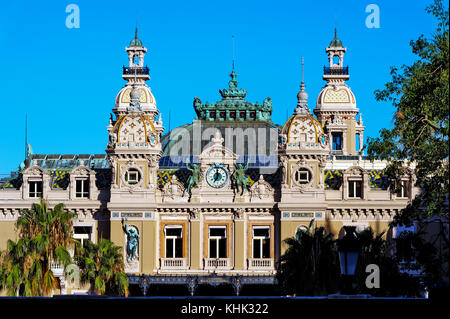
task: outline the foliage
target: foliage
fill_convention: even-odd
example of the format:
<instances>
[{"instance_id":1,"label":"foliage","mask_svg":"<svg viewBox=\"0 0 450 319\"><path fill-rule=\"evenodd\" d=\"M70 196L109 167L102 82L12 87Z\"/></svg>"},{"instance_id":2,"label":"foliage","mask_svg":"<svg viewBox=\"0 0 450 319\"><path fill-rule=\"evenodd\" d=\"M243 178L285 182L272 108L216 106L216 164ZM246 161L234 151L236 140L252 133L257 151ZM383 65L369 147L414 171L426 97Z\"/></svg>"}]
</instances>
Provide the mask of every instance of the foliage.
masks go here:
<instances>
[{"instance_id":1,"label":"foliage","mask_svg":"<svg viewBox=\"0 0 450 319\"><path fill-rule=\"evenodd\" d=\"M404 231L395 240L398 260L404 264L405 268L409 270L422 272L422 279L426 287L432 287L434 283L440 282L442 277L446 274L443 273L443 263L448 262L448 258L444 260L440 258L436 247L432 242L424 240L424 233L421 231L418 232Z\"/></svg>"},{"instance_id":2,"label":"foliage","mask_svg":"<svg viewBox=\"0 0 450 319\"><path fill-rule=\"evenodd\" d=\"M431 13L438 19L438 27L430 40L421 35L418 40L409 42L413 52L420 58L410 66L404 65L399 69L395 67L391 68L392 81L385 84L385 89L375 91L377 101L391 101L396 110L394 118L394 125L392 129L381 129L379 138L368 138L368 154L371 159L377 158L390 161L386 171L391 180L390 188L394 190L400 178L405 172L404 161L415 164L416 185L423 190L414 200L395 220L396 224L403 224L410 225L414 219L424 219L434 215L444 215L448 217L449 159L448 135L449 135L449 30L448 10L444 10L442 1L435 0L434 4L427 8L427 12Z\"/></svg>"},{"instance_id":3,"label":"foliage","mask_svg":"<svg viewBox=\"0 0 450 319\"><path fill-rule=\"evenodd\" d=\"M361 252L358 261L357 269L355 275L356 276L357 290L361 293L387 297L392 296L399 296L418 297L422 288L420 282L419 278L414 277L405 272L401 272L399 268L399 260L396 255L391 255L394 250L390 243L383 238L384 232L376 235L370 227L358 233L358 237L361 244ZM380 271L379 275L380 281L380 288L367 288L365 283L366 279L369 274L365 270L369 264L374 264L378 266Z\"/></svg>"},{"instance_id":4,"label":"foliage","mask_svg":"<svg viewBox=\"0 0 450 319\"><path fill-rule=\"evenodd\" d=\"M33 204L31 210L25 209L19 215L16 225L19 235L18 242L8 240L7 249L1 253L0 264L0 289L5 288L10 296L50 296L53 290L60 288L59 283L51 270L51 261L61 264L65 267L71 263L71 258L67 250L70 243L73 231L72 220L75 215L65 211L62 204L58 204L52 209L48 209L48 203L41 199L39 204Z\"/></svg>"},{"instance_id":5,"label":"foliage","mask_svg":"<svg viewBox=\"0 0 450 319\"><path fill-rule=\"evenodd\" d=\"M85 284L90 283L92 292L96 294L102 294L128 296L128 280L126 274L124 273L123 256L120 251L121 247L115 245L110 241L105 239L101 239L99 245L89 241L85 241L83 246L77 245L74 257L81 271L81 282Z\"/></svg>"},{"instance_id":6,"label":"foliage","mask_svg":"<svg viewBox=\"0 0 450 319\"><path fill-rule=\"evenodd\" d=\"M307 230L299 229L294 237L285 239L283 242L289 246L284 254L280 258L277 264L277 278L282 294L308 295L327 295L336 292L338 288L339 270L339 265L337 252L335 242L331 233L326 233L324 227L315 228L313 232L311 227Z\"/></svg>"},{"instance_id":7,"label":"foliage","mask_svg":"<svg viewBox=\"0 0 450 319\"><path fill-rule=\"evenodd\" d=\"M277 265L277 280L282 294L309 295L307 296L328 295L340 291L344 286L340 273L340 269L337 245L331 233L326 234L323 227L317 228L312 231L311 227L307 230L299 229L294 237L285 239L284 242L289 246ZM354 280L356 292L376 296L419 296L422 289L419 278L413 276L407 273L400 271L397 256L391 254L392 250L391 243L383 238L384 232L376 235L370 227L357 234L361 244L361 248ZM365 271L368 264L375 264L379 266L380 272L380 288L366 288L366 279L369 274Z\"/></svg>"},{"instance_id":8,"label":"foliage","mask_svg":"<svg viewBox=\"0 0 450 319\"><path fill-rule=\"evenodd\" d=\"M426 264L433 264L438 258L442 261L448 254L449 241L448 234L448 227L442 223L449 218L448 194L449 184L449 41L449 14L441 0L434 0L433 4L427 7L426 11L437 18L437 29L428 40L423 34L415 41L410 42L413 52L418 58L411 66L404 65L399 68L391 67L392 80L386 84L384 89L375 91L377 101L390 101L396 109L392 129L381 129L379 138L369 138L367 151L370 158L387 160L388 164L385 173L390 178L390 191L397 191L400 186L399 180L406 173L405 166L411 164L415 167L416 186L422 190L415 196L401 212L394 217L393 225L404 225L409 226L416 220L422 228L436 217L441 223L441 230L438 234L443 243L443 248L435 252L442 256L431 256L427 250L428 259L422 259ZM427 277L431 280L440 280L432 273L427 273ZM429 245L418 245L417 249L429 248ZM447 262L447 270L437 272L443 274L449 271ZM426 270L434 268L426 266Z\"/></svg>"}]
</instances>

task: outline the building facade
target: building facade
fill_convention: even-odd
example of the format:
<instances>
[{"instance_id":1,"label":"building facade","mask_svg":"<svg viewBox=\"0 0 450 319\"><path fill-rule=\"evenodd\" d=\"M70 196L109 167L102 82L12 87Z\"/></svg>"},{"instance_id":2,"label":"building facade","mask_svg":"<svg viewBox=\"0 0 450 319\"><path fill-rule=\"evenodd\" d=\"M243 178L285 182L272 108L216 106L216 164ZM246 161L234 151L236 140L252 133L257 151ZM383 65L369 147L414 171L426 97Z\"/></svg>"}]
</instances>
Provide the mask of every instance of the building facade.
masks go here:
<instances>
[{"instance_id":1,"label":"building facade","mask_svg":"<svg viewBox=\"0 0 450 319\"><path fill-rule=\"evenodd\" d=\"M343 226L354 225L361 229L371 226L378 233L389 230L389 223L416 193L413 171L403 177L401 192L391 193L383 173L386 163L381 161L370 162L363 154L364 125L354 94L345 82L349 79L349 69L343 62L346 49L336 35L327 48L328 66L324 67L323 80L327 81L319 94L312 114L309 107L303 76L292 115L283 126L272 123L271 116L273 109L271 97L254 103L245 100L247 91L239 88L235 69L231 71L228 87L219 91L223 100L210 104L195 96L193 104L197 116L192 122L164 134L163 122L151 89L147 84L150 79L149 68L143 64L147 50L136 35L126 49L129 61L122 74L126 84L117 95L107 128L109 135L105 154L28 154L18 173L0 183L0 249L6 249L6 239L17 239L14 224L21 209L29 208L42 197L48 200L50 207L60 203L78 216L74 222L74 237L81 240L107 238L123 248L124 264L132 286L138 286L145 295L153 285L185 285L192 295L199 286L229 284L237 294L247 285L273 285L277 259L284 253L283 239L294 236L299 228L308 226L313 218L317 227L323 226L336 237L343 236ZM55 271L59 270L64 294L69 292L60 269L55 264Z\"/></svg>"}]
</instances>

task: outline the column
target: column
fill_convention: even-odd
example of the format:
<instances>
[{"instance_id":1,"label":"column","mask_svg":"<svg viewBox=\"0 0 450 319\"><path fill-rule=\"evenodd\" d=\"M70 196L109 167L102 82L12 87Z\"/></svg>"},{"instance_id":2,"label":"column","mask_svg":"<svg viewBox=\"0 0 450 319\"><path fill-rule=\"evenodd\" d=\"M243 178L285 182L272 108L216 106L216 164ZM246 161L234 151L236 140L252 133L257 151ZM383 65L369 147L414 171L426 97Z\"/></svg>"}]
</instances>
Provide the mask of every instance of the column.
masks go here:
<instances>
[{"instance_id":1,"label":"column","mask_svg":"<svg viewBox=\"0 0 450 319\"><path fill-rule=\"evenodd\" d=\"M155 267L156 269L160 269L160 244L161 246L160 239L161 234L160 225L160 212L159 212L155 210L156 228L156 246L155 263Z\"/></svg>"}]
</instances>

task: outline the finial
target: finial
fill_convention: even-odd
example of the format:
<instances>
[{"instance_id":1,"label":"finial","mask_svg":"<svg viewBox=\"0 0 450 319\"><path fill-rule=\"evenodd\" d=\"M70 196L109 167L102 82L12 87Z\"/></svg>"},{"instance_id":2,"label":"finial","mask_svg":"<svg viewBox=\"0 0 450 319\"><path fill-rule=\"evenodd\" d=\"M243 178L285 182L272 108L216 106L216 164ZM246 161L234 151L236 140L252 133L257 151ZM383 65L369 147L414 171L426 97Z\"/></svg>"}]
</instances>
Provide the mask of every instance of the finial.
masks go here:
<instances>
[{"instance_id":1,"label":"finial","mask_svg":"<svg viewBox=\"0 0 450 319\"><path fill-rule=\"evenodd\" d=\"M304 58L302 55L302 68L301 66L302 74L302 79L301 83L303 86L304 82Z\"/></svg>"},{"instance_id":2,"label":"finial","mask_svg":"<svg viewBox=\"0 0 450 319\"><path fill-rule=\"evenodd\" d=\"M295 109L295 113L297 114L306 112L307 108L307 103L308 95L305 90L304 77L304 58L302 55L302 79L300 87L300 91L297 95L298 102L297 103L297 108Z\"/></svg>"},{"instance_id":3,"label":"finial","mask_svg":"<svg viewBox=\"0 0 450 319\"><path fill-rule=\"evenodd\" d=\"M141 94L139 89L137 87L135 82L132 86L132 88L130 94L130 103L129 110L132 111L141 111L140 100L140 98Z\"/></svg>"},{"instance_id":4,"label":"finial","mask_svg":"<svg viewBox=\"0 0 450 319\"><path fill-rule=\"evenodd\" d=\"M222 135L220 131L221 130L216 130L215 135L211 140L215 145L222 145L224 141L223 137L222 139Z\"/></svg>"}]
</instances>

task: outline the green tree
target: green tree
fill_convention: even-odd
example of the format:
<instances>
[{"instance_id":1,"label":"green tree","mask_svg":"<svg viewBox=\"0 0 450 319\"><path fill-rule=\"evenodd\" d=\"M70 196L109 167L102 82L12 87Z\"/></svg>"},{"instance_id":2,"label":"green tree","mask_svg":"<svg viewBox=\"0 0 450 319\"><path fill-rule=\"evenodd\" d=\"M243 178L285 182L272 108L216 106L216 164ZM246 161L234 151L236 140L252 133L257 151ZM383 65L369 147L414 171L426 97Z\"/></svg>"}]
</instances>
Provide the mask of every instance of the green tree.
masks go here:
<instances>
[{"instance_id":1,"label":"green tree","mask_svg":"<svg viewBox=\"0 0 450 319\"><path fill-rule=\"evenodd\" d=\"M65 267L72 262L70 255L67 250L71 241L73 231L72 220L75 215L64 210L63 204L56 205L53 209L49 209L47 202L41 199L39 204L33 204L31 210L25 209L21 212L16 222L16 226L20 239L16 242L8 240L7 249L1 254L0 263L0 289L5 288L11 296L19 295L28 296L49 296L55 289L59 289L59 283L51 270L52 261Z\"/></svg>"},{"instance_id":2,"label":"green tree","mask_svg":"<svg viewBox=\"0 0 450 319\"><path fill-rule=\"evenodd\" d=\"M415 164L416 186L420 187L421 191L401 212L394 217L393 225L411 225L413 221L418 221L421 227L434 218L441 223L441 230L438 235L444 244L441 259L448 258L448 250L449 242L447 226L442 222L449 219L448 197L449 181L449 30L449 15L441 0L434 0L434 3L426 8L427 12L435 16L437 20L437 28L429 40L422 35L415 41L410 42L413 53L419 58L411 65L404 65L399 68L391 67L392 80L386 84L384 89L375 91L377 101L390 101L396 109L392 129L381 129L379 138L369 138L367 152L371 159L380 159L389 161L385 171L390 181L389 187L391 191L398 191L400 186L399 180L405 172L405 167L409 164ZM427 261L432 263L432 258Z\"/></svg>"},{"instance_id":3,"label":"green tree","mask_svg":"<svg viewBox=\"0 0 450 319\"><path fill-rule=\"evenodd\" d=\"M105 239L101 239L99 245L87 240L83 246L77 245L74 257L81 271L81 281L83 284L90 283L91 291L96 294L102 294L128 296L128 279L124 271L123 256L120 251L121 247L115 245L110 241Z\"/></svg>"},{"instance_id":4,"label":"green tree","mask_svg":"<svg viewBox=\"0 0 450 319\"><path fill-rule=\"evenodd\" d=\"M358 259L358 263L355 275L356 279L357 290L362 293L367 293L376 296L382 296L386 297L393 296L401 296L416 297L420 295L421 287L419 278L411 276L407 273L399 271L399 260L395 254L392 254L392 244L383 238L384 232L376 235L370 227L358 233L358 238L361 244L361 251ZM369 274L365 272L367 265L374 264L379 267L380 288L366 288L366 279Z\"/></svg>"},{"instance_id":5,"label":"green tree","mask_svg":"<svg viewBox=\"0 0 450 319\"><path fill-rule=\"evenodd\" d=\"M277 264L277 280L282 294L309 295L327 295L337 291L340 271L337 252L335 242L331 233L326 233L324 227L312 229L313 220L310 225L309 229L305 230L300 228L294 237L285 239L284 242L288 247L284 254L280 258Z\"/></svg>"}]
</instances>

